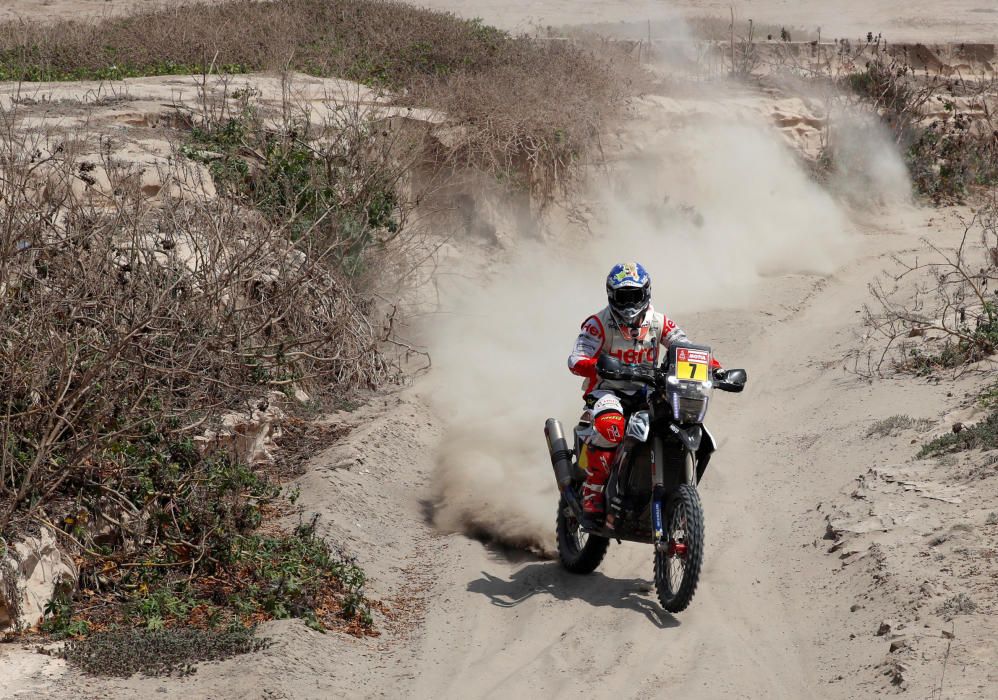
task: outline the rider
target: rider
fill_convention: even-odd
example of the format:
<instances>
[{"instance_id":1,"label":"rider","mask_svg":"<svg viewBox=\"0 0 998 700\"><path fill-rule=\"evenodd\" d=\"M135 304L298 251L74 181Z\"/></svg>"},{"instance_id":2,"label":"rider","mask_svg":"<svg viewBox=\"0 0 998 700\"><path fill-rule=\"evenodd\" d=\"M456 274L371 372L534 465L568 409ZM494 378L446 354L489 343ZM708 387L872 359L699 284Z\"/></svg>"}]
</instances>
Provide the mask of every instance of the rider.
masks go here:
<instances>
[{"instance_id":1,"label":"rider","mask_svg":"<svg viewBox=\"0 0 998 700\"><path fill-rule=\"evenodd\" d=\"M589 515L602 515L604 508L603 490L609 478L614 455L624 436L625 416L619 394L630 394L641 388L640 384L628 381L604 380L597 376L596 365L600 354L608 353L626 364L654 367L657 363L660 345L667 348L671 343L688 341L685 332L672 321L651 306L651 281L645 267L635 262L614 265L606 280L608 306L585 320L568 361L570 372L585 378L583 392L591 412L594 431L584 444L578 462L587 474L583 492L583 509ZM721 367L713 359L712 367Z\"/></svg>"}]
</instances>

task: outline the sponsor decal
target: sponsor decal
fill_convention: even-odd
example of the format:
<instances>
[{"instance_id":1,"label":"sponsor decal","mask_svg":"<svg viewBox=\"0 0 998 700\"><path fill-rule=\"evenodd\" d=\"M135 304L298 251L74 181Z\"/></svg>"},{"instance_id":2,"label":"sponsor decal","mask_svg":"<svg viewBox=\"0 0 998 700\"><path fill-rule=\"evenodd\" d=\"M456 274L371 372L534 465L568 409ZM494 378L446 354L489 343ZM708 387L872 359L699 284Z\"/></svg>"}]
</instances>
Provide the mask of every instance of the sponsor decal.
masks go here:
<instances>
[{"instance_id":1,"label":"sponsor decal","mask_svg":"<svg viewBox=\"0 0 998 700\"><path fill-rule=\"evenodd\" d=\"M622 439L624 419L621 413L607 413L597 417L595 424L595 428L606 439L615 444L619 443Z\"/></svg>"},{"instance_id":2,"label":"sponsor decal","mask_svg":"<svg viewBox=\"0 0 998 700\"><path fill-rule=\"evenodd\" d=\"M606 411L614 411L622 414L623 409L620 400L612 394L606 394L598 399L594 405L593 411L596 415Z\"/></svg>"},{"instance_id":3,"label":"sponsor decal","mask_svg":"<svg viewBox=\"0 0 998 700\"><path fill-rule=\"evenodd\" d=\"M642 349L629 349L625 350L621 349L611 351L610 354L627 364L635 364L652 363L656 361L657 357L657 347Z\"/></svg>"},{"instance_id":4,"label":"sponsor decal","mask_svg":"<svg viewBox=\"0 0 998 700\"><path fill-rule=\"evenodd\" d=\"M688 350L688 362L696 364L705 364L709 363L709 353L705 351L693 350Z\"/></svg>"},{"instance_id":5,"label":"sponsor decal","mask_svg":"<svg viewBox=\"0 0 998 700\"><path fill-rule=\"evenodd\" d=\"M621 268L613 277L614 280L619 283L629 278L634 280L640 283L640 279L636 263L626 263L621 266Z\"/></svg>"},{"instance_id":6,"label":"sponsor decal","mask_svg":"<svg viewBox=\"0 0 998 700\"><path fill-rule=\"evenodd\" d=\"M693 364L705 364L709 363L709 353L705 351L695 350L684 348L677 348L677 362L687 362Z\"/></svg>"}]
</instances>

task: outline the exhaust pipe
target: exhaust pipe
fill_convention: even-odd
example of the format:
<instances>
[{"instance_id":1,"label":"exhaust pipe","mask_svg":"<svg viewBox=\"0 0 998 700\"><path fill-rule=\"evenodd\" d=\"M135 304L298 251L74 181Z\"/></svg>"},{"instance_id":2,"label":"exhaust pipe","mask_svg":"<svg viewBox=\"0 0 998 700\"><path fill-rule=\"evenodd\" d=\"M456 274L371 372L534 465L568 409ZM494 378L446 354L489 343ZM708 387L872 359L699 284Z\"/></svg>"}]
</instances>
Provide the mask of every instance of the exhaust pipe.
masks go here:
<instances>
[{"instance_id":1,"label":"exhaust pipe","mask_svg":"<svg viewBox=\"0 0 998 700\"><path fill-rule=\"evenodd\" d=\"M551 418L545 422L545 433L553 469L559 488L563 491L571 485L573 468L571 451L568 446L561 424L557 419Z\"/></svg>"}]
</instances>

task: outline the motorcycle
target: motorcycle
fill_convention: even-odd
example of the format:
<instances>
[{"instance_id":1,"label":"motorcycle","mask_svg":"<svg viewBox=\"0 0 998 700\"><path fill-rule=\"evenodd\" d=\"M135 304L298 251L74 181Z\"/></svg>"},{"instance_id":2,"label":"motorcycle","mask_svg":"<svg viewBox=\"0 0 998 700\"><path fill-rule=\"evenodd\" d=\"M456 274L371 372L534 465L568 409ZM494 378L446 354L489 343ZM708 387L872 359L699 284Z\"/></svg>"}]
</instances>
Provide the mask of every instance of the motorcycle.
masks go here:
<instances>
[{"instance_id":1,"label":"motorcycle","mask_svg":"<svg viewBox=\"0 0 998 700\"><path fill-rule=\"evenodd\" d=\"M605 490L606 516L594 520L582 511L582 487L587 475L577 462L581 446L593 431L591 412L587 408L574 429L574 447L570 448L560 422L552 417L545 422L545 433L554 472L561 492L556 523L559 559L566 570L582 574L593 572L603 560L611 539L654 544L654 578L660 605L673 614L688 608L698 583L704 555L704 515L697 488L716 445L703 424L714 388L729 392L742 392L748 378L745 369L711 369L711 347L689 343L672 343L661 366L650 368L624 364L618 359L604 353L597 362L597 375L604 380L633 382L642 388L632 393L615 392L622 399L626 420L625 437L618 447Z\"/></svg>"}]
</instances>

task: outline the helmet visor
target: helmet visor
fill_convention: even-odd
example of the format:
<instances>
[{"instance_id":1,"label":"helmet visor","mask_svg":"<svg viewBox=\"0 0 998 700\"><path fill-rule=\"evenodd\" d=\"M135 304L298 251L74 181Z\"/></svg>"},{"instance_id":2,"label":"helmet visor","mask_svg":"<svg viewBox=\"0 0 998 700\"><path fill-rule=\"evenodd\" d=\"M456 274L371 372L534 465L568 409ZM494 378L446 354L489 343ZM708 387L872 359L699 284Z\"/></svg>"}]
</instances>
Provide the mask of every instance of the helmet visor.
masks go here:
<instances>
[{"instance_id":1,"label":"helmet visor","mask_svg":"<svg viewBox=\"0 0 998 700\"><path fill-rule=\"evenodd\" d=\"M625 307L638 306L644 303L647 297L647 290L642 287L623 287L611 291L610 295L611 301L615 306Z\"/></svg>"}]
</instances>

